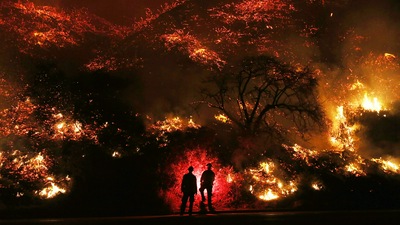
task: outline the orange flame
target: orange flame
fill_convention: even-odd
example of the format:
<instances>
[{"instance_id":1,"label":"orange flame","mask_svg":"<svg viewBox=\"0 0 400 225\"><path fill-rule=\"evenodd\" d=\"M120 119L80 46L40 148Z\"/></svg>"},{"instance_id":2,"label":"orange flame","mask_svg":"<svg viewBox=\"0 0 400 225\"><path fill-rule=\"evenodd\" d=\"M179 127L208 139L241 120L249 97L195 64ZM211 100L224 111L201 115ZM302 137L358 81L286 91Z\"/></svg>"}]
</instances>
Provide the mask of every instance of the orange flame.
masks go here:
<instances>
[{"instance_id":1,"label":"orange flame","mask_svg":"<svg viewBox=\"0 0 400 225\"><path fill-rule=\"evenodd\" d=\"M378 112L382 110L382 106L380 102L379 103L378 98L374 97L372 100L369 98L367 93L365 93L364 98L362 104L363 109L366 110L370 111L374 111Z\"/></svg>"},{"instance_id":2,"label":"orange flame","mask_svg":"<svg viewBox=\"0 0 400 225\"><path fill-rule=\"evenodd\" d=\"M389 160L385 160L381 158L374 158L370 160L372 161L380 164L382 168L385 172L390 172L400 174L400 165L393 162Z\"/></svg>"},{"instance_id":3,"label":"orange flame","mask_svg":"<svg viewBox=\"0 0 400 225\"><path fill-rule=\"evenodd\" d=\"M222 114L218 114L220 115L215 115L214 118L219 121L225 123L230 123L230 120L226 115Z\"/></svg>"},{"instance_id":4,"label":"orange flame","mask_svg":"<svg viewBox=\"0 0 400 225\"><path fill-rule=\"evenodd\" d=\"M275 175L277 168L274 162L267 160L266 162L261 162L257 168L252 168L245 171L245 174L250 175L250 183L249 190L252 194L256 196L261 200L265 201L269 201L277 199L282 197L286 197L296 192L297 188L296 182L292 180L288 182L283 181Z\"/></svg>"}]
</instances>

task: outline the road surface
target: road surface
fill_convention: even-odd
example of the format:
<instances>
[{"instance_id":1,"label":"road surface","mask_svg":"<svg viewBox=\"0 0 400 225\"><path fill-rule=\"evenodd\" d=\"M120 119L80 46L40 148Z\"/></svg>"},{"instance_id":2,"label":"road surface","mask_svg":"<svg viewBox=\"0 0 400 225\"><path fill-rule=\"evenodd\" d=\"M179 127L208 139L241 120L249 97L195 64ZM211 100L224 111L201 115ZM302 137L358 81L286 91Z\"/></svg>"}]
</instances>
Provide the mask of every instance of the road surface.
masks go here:
<instances>
[{"instance_id":1,"label":"road surface","mask_svg":"<svg viewBox=\"0 0 400 225\"><path fill-rule=\"evenodd\" d=\"M0 220L0 224L15 224L56 225L109 225L129 225L127 224L137 225L141 224L146 225L167 225L172 224L177 225L181 224L190 225L200 225L198 224L217 225L229 224L238 225L256 224L269 225L299 225L303 224L312 225L363 225L400 225L400 210L372 211L368 211L315 211L293 212L221 212L214 214L203 215L195 214L193 216L183 215L185 216L173 215L147 216L117 217L75 218L55 218L33 219L28 219Z\"/></svg>"}]
</instances>

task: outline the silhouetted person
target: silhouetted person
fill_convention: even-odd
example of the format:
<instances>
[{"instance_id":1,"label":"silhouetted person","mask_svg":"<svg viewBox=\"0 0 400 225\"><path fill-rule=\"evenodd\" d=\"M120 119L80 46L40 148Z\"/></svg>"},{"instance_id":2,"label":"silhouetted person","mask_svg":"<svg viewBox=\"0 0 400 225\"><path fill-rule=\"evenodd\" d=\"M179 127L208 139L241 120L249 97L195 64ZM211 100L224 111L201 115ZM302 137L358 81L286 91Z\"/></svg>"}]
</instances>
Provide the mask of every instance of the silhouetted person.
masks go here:
<instances>
[{"instance_id":1,"label":"silhouetted person","mask_svg":"<svg viewBox=\"0 0 400 225\"><path fill-rule=\"evenodd\" d=\"M197 194L197 180L193 172L194 169L191 165L188 169L189 172L183 176L182 182L181 185L181 190L183 193L182 202L180 210L180 215L183 215L186 207L187 200L189 199L190 204L189 207L189 215L192 215L193 204L194 200L194 195Z\"/></svg>"},{"instance_id":2,"label":"silhouetted person","mask_svg":"<svg viewBox=\"0 0 400 225\"><path fill-rule=\"evenodd\" d=\"M205 200L204 190L206 189L207 191L207 193L208 207L210 211L214 211L213 207L212 206L212 191L213 185L215 178L215 174L211 169L212 165L209 163L208 162L207 167L208 169L203 172L201 177L200 184L200 190L199 188L202 198L202 202L206 201Z\"/></svg>"}]
</instances>

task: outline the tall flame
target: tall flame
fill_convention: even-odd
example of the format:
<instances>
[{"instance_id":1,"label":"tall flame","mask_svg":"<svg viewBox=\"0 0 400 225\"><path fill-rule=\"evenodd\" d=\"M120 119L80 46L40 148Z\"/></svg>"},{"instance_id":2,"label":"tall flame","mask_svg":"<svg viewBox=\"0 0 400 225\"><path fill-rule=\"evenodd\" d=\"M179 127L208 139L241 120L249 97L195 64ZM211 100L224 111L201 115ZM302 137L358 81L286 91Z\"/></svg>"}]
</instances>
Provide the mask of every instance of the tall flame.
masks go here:
<instances>
[{"instance_id":1,"label":"tall flame","mask_svg":"<svg viewBox=\"0 0 400 225\"><path fill-rule=\"evenodd\" d=\"M382 110L382 106L380 102L379 103L378 98L374 97L372 100L369 98L367 93L365 93L364 98L362 103L362 107L364 110L380 112Z\"/></svg>"}]
</instances>

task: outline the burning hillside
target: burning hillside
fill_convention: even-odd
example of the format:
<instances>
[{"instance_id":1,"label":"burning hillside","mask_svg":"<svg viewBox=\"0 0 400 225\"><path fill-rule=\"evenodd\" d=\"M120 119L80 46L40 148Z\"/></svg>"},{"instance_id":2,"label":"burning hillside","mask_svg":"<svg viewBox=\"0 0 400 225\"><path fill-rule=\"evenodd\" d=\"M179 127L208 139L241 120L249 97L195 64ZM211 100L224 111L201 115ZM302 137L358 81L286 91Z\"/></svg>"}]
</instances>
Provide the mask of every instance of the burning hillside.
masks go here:
<instances>
[{"instance_id":1,"label":"burning hillside","mask_svg":"<svg viewBox=\"0 0 400 225\"><path fill-rule=\"evenodd\" d=\"M64 140L79 141L87 139L95 143L97 142L97 132L96 128L91 127L71 118L67 115L63 115L57 108L35 104L28 96L24 96L22 89L3 78L2 81L2 93L1 97L3 106L0 117L1 128L0 131L2 140L1 159L1 178L2 182L1 187L4 197L13 199L13 195L18 198L31 198L34 196L46 198L52 198L61 193L66 193L70 184L70 175L61 173L54 174L54 167L61 162L60 157L56 152L59 147L59 143ZM39 113L43 116L39 119L37 116Z\"/></svg>"},{"instance_id":2,"label":"burning hillside","mask_svg":"<svg viewBox=\"0 0 400 225\"><path fill-rule=\"evenodd\" d=\"M178 210L180 202L180 181L190 165L198 179L208 163L212 163L216 173L214 203L216 209L262 209L278 207L336 207L359 206L371 200L365 207L386 207L399 206L395 188L400 186L399 119L399 101L400 47L393 37L398 37L400 30L392 24L400 15L393 11L389 16L382 12L399 5L390 0L376 8L359 0L328 1L298 0L261 0L220 1L178 0L162 4L157 12L148 10L145 17L128 26L116 25L84 9L59 7L23 1L9 1L0 3L0 32L5 44L1 46L0 69L0 186L3 203L12 205L29 199L29 203L62 196L71 201L86 201L85 206L102 202L99 206L109 210L115 204L127 210L151 210L153 206L144 207L141 203L151 195L154 203L167 206L170 211ZM381 31L379 35L364 24L365 20Z\"/></svg>"},{"instance_id":3,"label":"burning hillside","mask_svg":"<svg viewBox=\"0 0 400 225\"><path fill-rule=\"evenodd\" d=\"M3 29L15 34L16 40L22 43L25 42L26 46L20 46L20 51L28 53L35 46L46 49L50 48L53 46L60 48L76 45L80 45L84 40L85 33L94 33L98 35L112 36L120 38L125 35L122 29L90 14L82 10L67 12L52 7L44 6L38 6L28 1L21 1L14 3L10 1L6 1L1 4L2 12L2 23Z\"/></svg>"}]
</instances>

